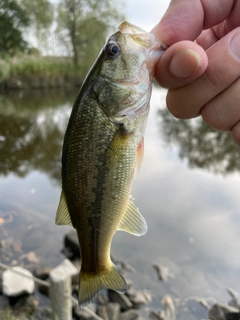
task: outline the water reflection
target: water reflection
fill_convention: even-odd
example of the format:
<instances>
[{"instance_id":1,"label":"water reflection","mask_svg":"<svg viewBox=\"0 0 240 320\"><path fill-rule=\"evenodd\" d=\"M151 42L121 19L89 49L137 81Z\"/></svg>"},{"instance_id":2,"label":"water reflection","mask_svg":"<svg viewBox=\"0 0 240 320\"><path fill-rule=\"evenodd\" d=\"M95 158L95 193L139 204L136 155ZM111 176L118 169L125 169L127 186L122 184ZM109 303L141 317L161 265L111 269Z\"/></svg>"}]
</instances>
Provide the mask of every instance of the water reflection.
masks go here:
<instances>
[{"instance_id":1,"label":"water reflection","mask_svg":"<svg viewBox=\"0 0 240 320\"><path fill-rule=\"evenodd\" d=\"M165 91L154 87L149 119L146 130L144 159L138 179L134 181L133 194L137 205L147 221L149 229L144 237L134 237L123 232L117 232L113 240L112 252L118 259L128 262L137 272L129 276L137 289L149 289L153 297L153 303L147 306L159 308L163 295L168 294L182 301L192 296L211 297L225 304L227 298L225 294L226 287L232 286L236 291L240 291L236 284L236 279L239 275L240 261L239 211L240 203L239 193L240 183L238 170L240 165L239 150L233 143L228 135L212 131L198 119L191 121L180 121L173 118L164 107ZM69 227L59 227L54 224L56 209L58 204L61 186L60 177L61 168L60 159L63 137L73 102L77 93L52 92L37 92L11 94L0 99L0 213L11 213L14 221L3 226L9 236L21 243L23 252L34 251L41 261L54 268L63 258L60 253L63 237ZM161 263L169 268L175 277L166 283L158 282L151 263ZM204 312L200 310L193 316L180 309L177 319L194 320L204 318Z\"/></svg>"},{"instance_id":2,"label":"water reflection","mask_svg":"<svg viewBox=\"0 0 240 320\"><path fill-rule=\"evenodd\" d=\"M159 125L161 134L164 138L166 144L179 147L179 155L181 159L187 159L190 167L197 167L225 175L231 173L240 171L240 154L239 150L232 140L229 134L227 133L218 132L208 127L200 118L191 120L177 120L165 109L161 109L158 113L160 117L160 121Z\"/></svg>"},{"instance_id":3,"label":"water reflection","mask_svg":"<svg viewBox=\"0 0 240 320\"><path fill-rule=\"evenodd\" d=\"M60 183L60 173L61 169L60 158L63 136L68 119L69 109L70 105L65 103L72 100L75 93L59 94L59 92L51 92L49 95L48 92L37 93L35 94L13 94L1 98L0 103L0 174L6 176L13 173L20 177L25 177L29 172L36 170L47 173L51 179L53 179Z\"/></svg>"}]
</instances>

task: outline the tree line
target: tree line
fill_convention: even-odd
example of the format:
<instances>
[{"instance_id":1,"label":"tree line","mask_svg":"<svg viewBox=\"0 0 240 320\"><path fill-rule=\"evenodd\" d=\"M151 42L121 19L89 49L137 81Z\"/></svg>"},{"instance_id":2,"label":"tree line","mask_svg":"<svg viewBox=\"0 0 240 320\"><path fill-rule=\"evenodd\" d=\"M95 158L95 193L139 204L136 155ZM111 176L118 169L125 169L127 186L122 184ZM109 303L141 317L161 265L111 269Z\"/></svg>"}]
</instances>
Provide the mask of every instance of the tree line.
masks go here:
<instances>
[{"instance_id":1,"label":"tree line","mask_svg":"<svg viewBox=\"0 0 240 320\"><path fill-rule=\"evenodd\" d=\"M38 39L39 49L46 44L49 39L49 35L53 33L56 40L55 44L58 43L60 50L71 56L74 65L87 70L103 44L109 32L116 28L118 23L123 19L122 9L123 3L106 0L60 0L53 2L50 0L0 0L0 58L4 59L9 56L13 56L21 52L27 53L30 48L31 38Z\"/></svg>"}]
</instances>

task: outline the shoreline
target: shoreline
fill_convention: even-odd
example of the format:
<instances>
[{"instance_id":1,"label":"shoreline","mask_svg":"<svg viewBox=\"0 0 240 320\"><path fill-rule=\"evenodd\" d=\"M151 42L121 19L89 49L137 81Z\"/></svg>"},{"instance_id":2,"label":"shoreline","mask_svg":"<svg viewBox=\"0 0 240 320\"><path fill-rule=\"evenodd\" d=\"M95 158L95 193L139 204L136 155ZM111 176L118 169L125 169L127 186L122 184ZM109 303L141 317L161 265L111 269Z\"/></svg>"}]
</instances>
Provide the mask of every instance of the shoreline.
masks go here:
<instances>
[{"instance_id":1,"label":"shoreline","mask_svg":"<svg viewBox=\"0 0 240 320\"><path fill-rule=\"evenodd\" d=\"M70 57L41 56L27 55L22 55L17 57L0 60L0 92L3 93L12 90L21 90L44 89L57 89L79 87L83 81L85 76L81 68L74 66Z\"/></svg>"},{"instance_id":2,"label":"shoreline","mask_svg":"<svg viewBox=\"0 0 240 320\"><path fill-rule=\"evenodd\" d=\"M0 83L0 94L5 94L9 92L15 91L19 91L42 90L63 89L67 90L75 88L80 88L83 81L82 77L72 76L74 77L68 76L46 76L48 77L40 76L35 76L31 77L14 77L1 82Z\"/></svg>"},{"instance_id":3,"label":"shoreline","mask_svg":"<svg viewBox=\"0 0 240 320\"><path fill-rule=\"evenodd\" d=\"M124 276L128 275L126 279L128 284L128 292L121 294L111 290L105 290L99 294L97 298L85 308L80 308L77 303L78 283L78 276L80 267L81 259L79 252L76 232L72 230L65 235L63 252L65 257L64 261L54 268L56 269L65 262L75 268L76 272L71 275L72 281L71 289L73 302L71 307L74 320L142 320L146 319L165 320L172 320L183 319L183 315L185 320L192 319L199 320L196 313L200 308L205 314L204 319L219 320L224 316L224 319L239 319L240 313L239 294L228 287L227 291L231 299L228 303L222 304L217 302L212 298L204 299L206 298L191 297L184 299L171 296L166 292L158 306L154 307L150 305L154 295L155 294L143 288L140 290L135 289L131 278L131 274L134 270L127 264L112 257L112 259L120 271ZM0 320L37 320L41 319L48 320L52 320L53 314L51 306L51 295L49 298L49 289L51 284L50 275L53 269L40 264L37 256L33 253L23 254L26 265L22 269L30 273L30 277L38 284L32 292L28 294L24 293L12 296L8 296L4 293L3 272L9 272L12 266L0 264ZM163 280L162 276L157 278L162 282L171 281L171 278ZM16 282L13 282L11 290L16 291ZM40 296L44 296L45 302L44 304L40 302L41 298ZM6 248L10 249L11 245L5 243ZM23 261L20 256L19 263ZM142 311L144 311L145 315L143 318ZM5 242L2 240L2 248ZM19 266L19 264L15 264L15 268ZM159 269L157 273L159 277ZM14 271L12 271L12 278Z\"/></svg>"}]
</instances>

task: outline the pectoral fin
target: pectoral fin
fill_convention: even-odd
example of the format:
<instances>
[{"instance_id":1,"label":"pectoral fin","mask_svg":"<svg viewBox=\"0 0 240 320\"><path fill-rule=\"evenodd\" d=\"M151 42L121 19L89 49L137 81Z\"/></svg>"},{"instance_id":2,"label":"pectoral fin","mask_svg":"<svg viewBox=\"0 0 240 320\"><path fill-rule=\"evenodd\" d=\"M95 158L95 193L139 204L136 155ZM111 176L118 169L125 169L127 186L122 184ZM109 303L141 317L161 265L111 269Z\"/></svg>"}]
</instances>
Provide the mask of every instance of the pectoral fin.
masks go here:
<instances>
[{"instance_id":1,"label":"pectoral fin","mask_svg":"<svg viewBox=\"0 0 240 320\"><path fill-rule=\"evenodd\" d=\"M147 231L147 225L145 220L143 216L140 214L139 210L134 203L132 199L130 199L128 206L124 215L118 227L118 231L119 230L125 231L134 235L139 236L144 235Z\"/></svg>"},{"instance_id":2,"label":"pectoral fin","mask_svg":"<svg viewBox=\"0 0 240 320\"><path fill-rule=\"evenodd\" d=\"M56 216L55 223L58 225L68 225L72 226L72 224L68 209L65 194L64 192L63 189L60 198L60 200L57 211Z\"/></svg>"}]
</instances>

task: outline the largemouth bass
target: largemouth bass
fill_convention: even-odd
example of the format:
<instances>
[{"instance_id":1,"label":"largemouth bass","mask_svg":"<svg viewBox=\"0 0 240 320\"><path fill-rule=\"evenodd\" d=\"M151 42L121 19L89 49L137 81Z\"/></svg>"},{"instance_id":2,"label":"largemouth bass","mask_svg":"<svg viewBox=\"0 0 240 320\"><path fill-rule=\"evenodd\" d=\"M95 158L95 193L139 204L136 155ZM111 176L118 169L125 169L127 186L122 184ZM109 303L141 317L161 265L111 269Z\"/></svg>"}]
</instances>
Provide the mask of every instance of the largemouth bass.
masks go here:
<instances>
[{"instance_id":1,"label":"largemouth bass","mask_svg":"<svg viewBox=\"0 0 240 320\"><path fill-rule=\"evenodd\" d=\"M62 158L62 192L56 218L56 223L71 225L77 230L82 260L80 273L79 296L79 306L86 306L102 288L109 288L122 293L126 292L127 286L125 281L112 262L110 256L110 249L113 236L117 230L122 230L138 236L145 234L147 230L146 222L135 205L130 195L134 175L139 169L143 152L143 140L146 123L148 116L154 66L162 52L161 44L150 34L127 22L123 22L119 27L117 32L109 38L86 78L75 102L64 139Z\"/></svg>"}]
</instances>

